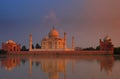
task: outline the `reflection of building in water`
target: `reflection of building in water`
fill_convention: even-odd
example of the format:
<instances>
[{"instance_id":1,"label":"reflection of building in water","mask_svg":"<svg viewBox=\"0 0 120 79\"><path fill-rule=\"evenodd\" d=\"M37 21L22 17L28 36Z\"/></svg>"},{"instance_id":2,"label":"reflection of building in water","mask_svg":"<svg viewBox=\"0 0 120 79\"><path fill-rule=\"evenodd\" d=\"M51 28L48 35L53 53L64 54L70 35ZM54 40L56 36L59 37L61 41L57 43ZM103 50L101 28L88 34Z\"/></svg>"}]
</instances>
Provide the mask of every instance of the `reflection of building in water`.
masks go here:
<instances>
[{"instance_id":1,"label":"reflection of building in water","mask_svg":"<svg viewBox=\"0 0 120 79\"><path fill-rule=\"evenodd\" d=\"M58 61L54 60L56 61L52 60L49 60L51 61L47 60L49 61L43 62L45 61L41 62L41 67L44 72L48 73L48 74L50 78L51 79L58 79L58 75L60 72L64 72L65 74L66 69L65 71L66 67L66 62L62 60L56 60Z\"/></svg>"},{"instance_id":2,"label":"reflection of building in water","mask_svg":"<svg viewBox=\"0 0 120 79\"><path fill-rule=\"evenodd\" d=\"M112 73L112 69L114 62L114 57L112 56L107 56L109 57L104 57L100 60L101 70L101 71L105 70L109 75Z\"/></svg>"},{"instance_id":3,"label":"reflection of building in water","mask_svg":"<svg viewBox=\"0 0 120 79\"><path fill-rule=\"evenodd\" d=\"M59 59L61 60L57 59L53 60L55 59L44 59L46 60L40 59L42 60L37 60L41 65L41 67L42 71L48 74L49 78L50 79L59 79L59 73L62 73L63 71L64 75L64 79L66 79L66 65L67 61L65 60L63 60ZM29 69L31 75L32 69L31 70L32 66L31 62L36 62L36 59L35 61L30 59L30 71Z\"/></svg>"},{"instance_id":4,"label":"reflection of building in water","mask_svg":"<svg viewBox=\"0 0 120 79\"><path fill-rule=\"evenodd\" d=\"M36 63L40 62L38 63L42 66L40 66L42 71L46 73L47 75L48 73L49 79L59 79L59 75L60 73L64 73L64 79L67 79L67 70L68 58L66 59L56 59L58 58L54 59L49 58L47 59L48 58L43 59L39 59L38 57L38 59L34 58L32 59L30 59L30 67L29 65L30 70L29 70L31 75L32 71L32 63L34 62L38 62ZM110 74L112 71L112 70L114 63L114 56L80 56L79 59L75 58L73 60L73 58L71 59L70 57L69 62L71 62L71 71L73 75L75 72L76 61L81 60L87 60L91 61L95 60L99 62L101 72L102 71L108 72L106 73L110 75ZM99 65L98 68L99 70Z\"/></svg>"},{"instance_id":5,"label":"reflection of building in water","mask_svg":"<svg viewBox=\"0 0 120 79\"><path fill-rule=\"evenodd\" d=\"M20 59L14 58L7 58L3 60L1 60L1 67L4 67L5 69L10 71L11 70L17 66L20 65Z\"/></svg>"},{"instance_id":6,"label":"reflection of building in water","mask_svg":"<svg viewBox=\"0 0 120 79\"><path fill-rule=\"evenodd\" d=\"M75 50L74 49L74 37L72 37L72 48L70 49L67 48L67 44L66 41L67 43L66 37L66 33L64 33L64 37L62 38L59 37L59 33L53 26L53 29L49 32L48 36L42 39L41 44L41 49L32 49L32 36L30 33L30 40L29 38L30 42L29 51L68 51L66 50L71 51Z\"/></svg>"},{"instance_id":7,"label":"reflection of building in water","mask_svg":"<svg viewBox=\"0 0 120 79\"><path fill-rule=\"evenodd\" d=\"M106 36L103 41L100 39L100 50L111 51L115 50L114 49L114 47L111 41L110 37Z\"/></svg>"},{"instance_id":8,"label":"reflection of building in water","mask_svg":"<svg viewBox=\"0 0 120 79\"><path fill-rule=\"evenodd\" d=\"M10 51L20 51L20 45L16 43L12 40L7 41L6 43L2 43L2 49L9 52Z\"/></svg>"}]
</instances>

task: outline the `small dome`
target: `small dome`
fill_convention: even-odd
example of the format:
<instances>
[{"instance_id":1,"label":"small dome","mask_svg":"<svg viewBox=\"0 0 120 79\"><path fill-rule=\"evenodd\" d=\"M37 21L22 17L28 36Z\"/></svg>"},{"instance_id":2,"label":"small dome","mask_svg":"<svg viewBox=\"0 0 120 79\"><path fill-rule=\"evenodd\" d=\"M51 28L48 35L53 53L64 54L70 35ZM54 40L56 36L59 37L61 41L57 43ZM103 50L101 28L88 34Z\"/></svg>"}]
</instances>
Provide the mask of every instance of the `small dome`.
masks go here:
<instances>
[{"instance_id":1,"label":"small dome","mask_svg":"<svg viewBox=\"0 0 120 79\"><path fill-rule=\"evenodd\" d=\"M9 43L16 44L13 40L9 40L5 43Z\"/></svg>"},{"instance_id":2,"label":"small dome","mask_svg":"<svg viewBox=\"0 0 120 79\"><path fill-rule=\"evenodd\" d=\"M45 39L48 39L48 36L46 36Z\"/></svg>"},{"instance_id":3,"label":"small dome","mask_svg":"<svg viewBox=\"0 0 120 79\"><path fill-rule=\"evenodd\" d=\"M49 37L51 38L52 37L57 38L59 35L58 31L53 27L53 28L49 33Z\"/></svg>"},{"instance_id":4,"label":"small dome","mask_svg":"<svg viewBox=\"0 0 120 79\"><path fill-rule=\"evenodd\" d=\"M46 37L41 40L43 41L48 40L48 36L46 36Z\"/></svg>"},{"instance_id":5,"label":"small dome","mask_svg":"<svg viewBox=\"0 0 120 79\"><path fill-rule=\"evenodd\" d=\"M112 39L108 36L107 36L103 39L105 40L103 41L110 40Z\"/></svg>"}]
</instances>

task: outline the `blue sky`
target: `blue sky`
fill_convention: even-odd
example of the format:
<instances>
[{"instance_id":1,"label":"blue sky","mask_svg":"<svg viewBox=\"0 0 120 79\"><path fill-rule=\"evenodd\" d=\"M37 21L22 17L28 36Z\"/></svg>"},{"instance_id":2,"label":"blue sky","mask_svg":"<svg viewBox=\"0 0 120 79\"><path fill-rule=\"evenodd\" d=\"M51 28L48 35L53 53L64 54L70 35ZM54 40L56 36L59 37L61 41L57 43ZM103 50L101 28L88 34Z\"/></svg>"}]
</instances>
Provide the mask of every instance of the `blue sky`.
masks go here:
<instances>
[{"instance_id":1,"label":"blue sky","mask_svg":"<svg viewBox=\"0 0 120 79\"><path fill-rule=\"evenodd\" d=\"M95 47L100 44L99 43L99 38L103 38L107 35L109 35L112 39L114 45L116 46L120 46L119 33L120 33L119 28L120 30L120 4L119 6L120 1L118 0L0 0L0 43L4 42L10 39L11 39L20 44L28 46L29 44L29 35L31 32L33 36L33 40L34 44L38 43L48 34L50 30L53 26L54 25L59 32L60 33L60 37L63 37L63 31L67 32L67 34L68 46L71 47L71 37L75 35L75 45L81 47L88 47L92 46Z\"/></svg>"}]
</instances>

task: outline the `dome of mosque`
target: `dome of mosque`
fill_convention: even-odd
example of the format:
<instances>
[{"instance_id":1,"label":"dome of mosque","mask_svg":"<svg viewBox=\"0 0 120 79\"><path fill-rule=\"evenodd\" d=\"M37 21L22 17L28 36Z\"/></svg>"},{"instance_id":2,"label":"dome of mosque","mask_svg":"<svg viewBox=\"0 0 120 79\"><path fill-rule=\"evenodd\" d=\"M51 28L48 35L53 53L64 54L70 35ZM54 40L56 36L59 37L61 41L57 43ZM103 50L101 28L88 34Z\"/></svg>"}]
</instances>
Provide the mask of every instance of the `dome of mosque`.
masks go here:
<instances>
[{"instance_id":1,"label":"dome of mosque","mask_svg":"<svg viewBox=\"0 0 120 79\"><path fill-rule=\"evenodd\" d=\"M110 40L112 39L108 36L107 36L103 39L105 40L103 41Z\"/></svg>"},{"instance_id":2,"label":"dome of mosque","mask_svg":"<svg viewBox=\"0 0 120 79\"><path fill-rule=\"evenodd\" d=\"M57 38L59 35L58 31L53 27L53 28L49 33L49 37L51 38L52 37Z\"/></svg>"},{"instance_id":3,"label":"dome of mosque","mask_svg":"<svg viewBox=\"0 0 120 79\"><path fill-rule=\"evenodd\" d=\"M9 40L5 43L16 44L13 40Z\"/></svg>"}]
</instances>

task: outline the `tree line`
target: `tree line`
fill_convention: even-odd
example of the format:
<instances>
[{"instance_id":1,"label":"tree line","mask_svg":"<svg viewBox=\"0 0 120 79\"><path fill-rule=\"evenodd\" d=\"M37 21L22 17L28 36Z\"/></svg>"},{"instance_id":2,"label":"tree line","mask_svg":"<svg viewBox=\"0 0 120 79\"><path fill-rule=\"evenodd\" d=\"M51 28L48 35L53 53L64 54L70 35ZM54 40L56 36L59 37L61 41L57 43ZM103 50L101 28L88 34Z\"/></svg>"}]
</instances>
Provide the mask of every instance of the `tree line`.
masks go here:
<instances>
[{"instance_id":1,"label":"tree line","mask_svg":"<svg viewBox=\"0 0 120 79\"><path fill-rule=\"evenodd\" d=\"M41 47L38 43L34 46L35 45L32 45L32 49L41 49ZM21 51L29 51L29 50L24 44L21 49Z\"/></svg>"}]
</instances>

